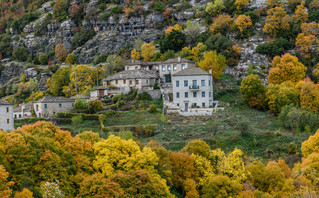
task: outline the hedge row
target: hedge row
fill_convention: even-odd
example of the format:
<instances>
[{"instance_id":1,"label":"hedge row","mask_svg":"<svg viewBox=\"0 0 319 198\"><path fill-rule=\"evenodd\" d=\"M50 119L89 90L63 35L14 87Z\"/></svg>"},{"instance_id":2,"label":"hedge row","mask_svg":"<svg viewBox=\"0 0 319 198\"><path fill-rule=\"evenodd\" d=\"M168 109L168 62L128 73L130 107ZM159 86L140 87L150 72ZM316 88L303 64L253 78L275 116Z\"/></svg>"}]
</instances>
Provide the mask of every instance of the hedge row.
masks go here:
<instances>
[{"instance_id":1,"label":"hedge row","mask_svg":"<svg viewBox=\"0 0 319 198\"><path fill-rule=\"evenodd\" d=\"M73 118L71 117L81 115L83 120L97 120L98 122L99 118L99 114L91 114L77 113L73 113L66 112L62 113L58 113L54 116L57 118Z\"/></svg>"},{"instance_id":2,"label":"hedge row","mask_svg":"<svg viewBox=\"0 0 319 198\"><path fill-rule=\"evenodd\" d=\"M102 129L103 132L118 132L123 130L126 131L137 132L137 129L138 127L143 129L146 126L150 126L154 128L158 127L158 124L150 124L148 125L141 126L137 125L119 125L104 127Z\"/></svg>"}]
</instances>

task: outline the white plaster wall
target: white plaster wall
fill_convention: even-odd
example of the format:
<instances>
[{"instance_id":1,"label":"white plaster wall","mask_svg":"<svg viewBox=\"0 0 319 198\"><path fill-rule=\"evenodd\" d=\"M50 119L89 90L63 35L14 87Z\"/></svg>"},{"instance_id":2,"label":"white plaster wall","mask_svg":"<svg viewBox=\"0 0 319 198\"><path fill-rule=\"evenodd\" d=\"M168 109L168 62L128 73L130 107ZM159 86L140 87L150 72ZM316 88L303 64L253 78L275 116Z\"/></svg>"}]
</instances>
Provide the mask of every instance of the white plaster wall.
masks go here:
<instances>
[{"instance_id":1,"label":"white plaster wall","mask_svg":"<svg viewBox=\"0 0 319 198\"><path fill-rule=\"evenodd\" d=\"M10 131L14 129L14 125L13 112L13 105L0 105L0 129L4 130L5 131L10 130ZM7 107L9 108L9 112L7 112ZM9 123L7 123L7 121L9 118Z\"/></svg>"}]
</instances>

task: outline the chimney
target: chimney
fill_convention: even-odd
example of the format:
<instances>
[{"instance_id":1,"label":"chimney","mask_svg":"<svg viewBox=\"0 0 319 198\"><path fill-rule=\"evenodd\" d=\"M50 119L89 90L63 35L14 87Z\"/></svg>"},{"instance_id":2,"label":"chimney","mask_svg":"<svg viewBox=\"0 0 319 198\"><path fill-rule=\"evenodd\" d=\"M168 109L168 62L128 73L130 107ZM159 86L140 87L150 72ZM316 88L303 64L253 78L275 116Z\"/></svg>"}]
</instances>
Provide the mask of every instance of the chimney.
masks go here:
<instances>
[{"instance_id":1,"label":"chimney","mask_svg":"<svg viewBox=\"0 0 319 198\"><path fill-rule=\"evenodd\" d=\"M181 62L181 57L178 57L178 62Z\"/></svg>"}]
</instances>

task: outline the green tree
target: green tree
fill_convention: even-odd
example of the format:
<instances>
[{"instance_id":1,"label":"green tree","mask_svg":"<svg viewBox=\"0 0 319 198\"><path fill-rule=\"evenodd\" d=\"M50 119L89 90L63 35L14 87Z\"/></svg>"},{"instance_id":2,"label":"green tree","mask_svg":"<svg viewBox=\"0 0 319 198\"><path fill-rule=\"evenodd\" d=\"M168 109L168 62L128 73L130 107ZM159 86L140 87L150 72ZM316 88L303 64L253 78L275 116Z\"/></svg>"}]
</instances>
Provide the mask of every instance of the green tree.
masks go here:
<instances>
[{"instance_id":1,"label":"green tree","mask_svg":"<svg viewBox=\"0 0 319 198\"><path fill-rule=\"evenodd\" d=\"M47 84L47 86L51 94L55 96L63 95L63 87L69 85L70 81L71 68L61 67L63 68L58 69L56 73L52 75L52 77L48 79Z\"/></svg>"},{"instance_id":2,"label":"green tree","mask_svg":"<svg viewBox=\"0 0 319 198\"><path fill-rule=\"evenodd\" d=\"M39 58L39 62L43 65L47 65L48 63L48 55L45 53L44 53L40 55Z\"/></svg>"},{"instance_id":3,"label":"green tree","mask_svg":"<svg viewBox=\"0 0 319 198\"><path fill-rule=\"evenodd\" d=\"M173 30L171 33L163 35L160 40L160 50L162 54L168 50L173 50L176 52L180 51L184 46L186 41L185 34L179 31L177 31Z\"/></svg>"},{"instance_id":4,"label":"green tree","mask_svg":"<svg viewBox=\"0 0 319 198\"><path fill-rule=\"evenodd\" d=\"M260 79L258 75L253 74L249 74L244 80L242 80L240 88L240 92L243 98L248 102L249 106L259 108L259 109L263 107L264 106L265 88L264 84L263 83Z\"/></svg>"}]
</instances>

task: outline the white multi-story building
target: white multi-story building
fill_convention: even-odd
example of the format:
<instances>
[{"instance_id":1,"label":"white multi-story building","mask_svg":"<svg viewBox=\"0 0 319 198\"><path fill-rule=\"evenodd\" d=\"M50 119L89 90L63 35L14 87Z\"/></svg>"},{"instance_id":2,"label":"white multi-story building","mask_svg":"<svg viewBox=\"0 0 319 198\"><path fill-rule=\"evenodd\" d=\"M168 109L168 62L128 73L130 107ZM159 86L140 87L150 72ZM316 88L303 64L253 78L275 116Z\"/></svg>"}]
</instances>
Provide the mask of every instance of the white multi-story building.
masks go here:
<instances>
[{"instance_id":1,"label":"white multi-story building","mask_svg":"<svg viewBox=\"0 0 319 198\"><path fill-rule=\"evenodd\" d=\"M57 113L60 112L64 112L68 110L70 110L74 108L74 104L75 100L73 99L62 97L46 96L34 102L34 111L37 117L49 117L53 116Z\"/></svg>"},{"instance_id":2,"label":"white multi-story building","mask_svg":"<svg viewBox=\"0 0 319 198\"><path fill-rule=\"evenodd\" d=\"M179 72L172 75L173 93L173 102L176 108L179 108L184 111L188 111L190 107L191 108L199 107L203 108L207 108L213 106L213 78L211 74L205 71L200 68L195 66L190 67L186 68Z\"/></svg>"},{"instance_id":3,"label":"white multi-story building","mask_svg":"<svg viewBox=\"0 0 319 198\"><path fill-rule=\"evenodd\" d=\"M0 129L1 129L5 131L10 130L10 131L14 129L13 109L13 104L7 103L9 102L0 101Z\"/></svg>"}]
</instances>

